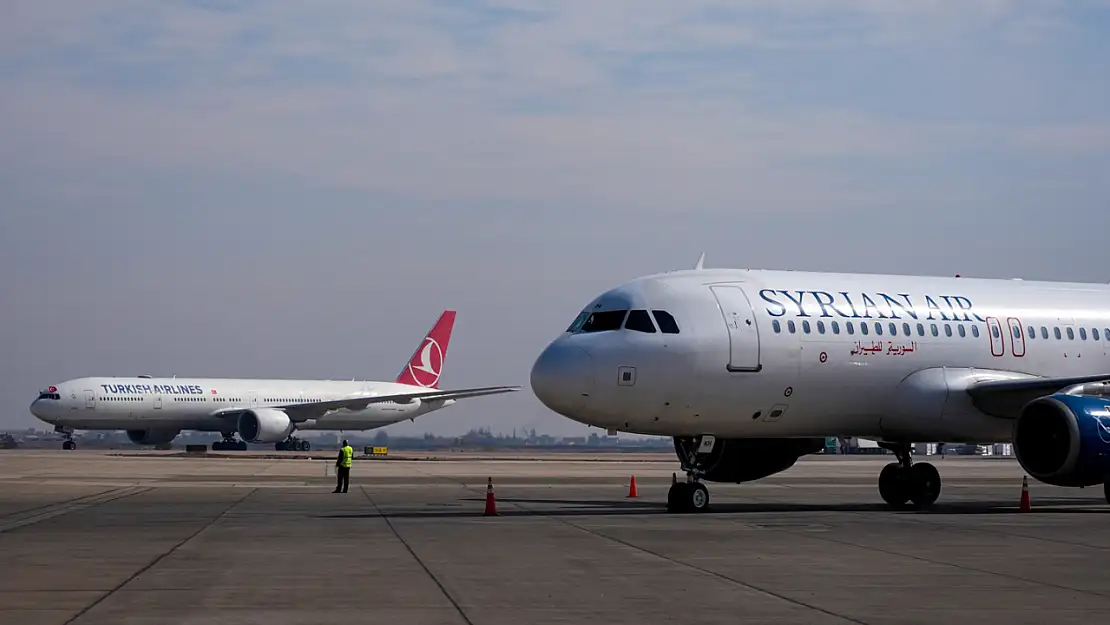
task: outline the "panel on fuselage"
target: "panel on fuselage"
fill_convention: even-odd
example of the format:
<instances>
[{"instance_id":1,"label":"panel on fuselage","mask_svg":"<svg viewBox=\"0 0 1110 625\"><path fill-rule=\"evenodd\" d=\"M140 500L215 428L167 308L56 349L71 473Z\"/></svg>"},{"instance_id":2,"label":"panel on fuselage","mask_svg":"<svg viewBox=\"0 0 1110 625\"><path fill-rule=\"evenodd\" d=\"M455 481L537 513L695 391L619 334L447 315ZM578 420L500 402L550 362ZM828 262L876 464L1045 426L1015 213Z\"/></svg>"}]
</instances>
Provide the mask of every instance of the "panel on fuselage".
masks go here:
<instances>
[{"instance_id":1,"label":"panel on fuselage","mask_svg":"<svg viewBox=\"0 0 1110 625\"><path fill-rule=\"evenodd\" d=\"M756 372L761 369L760 342L758 325L749 299L740 285L712 285L710 288L716 298L729 334L730 348L730 356L728 367L729 371L751 371Z\"/></svg>"}]
</instances>

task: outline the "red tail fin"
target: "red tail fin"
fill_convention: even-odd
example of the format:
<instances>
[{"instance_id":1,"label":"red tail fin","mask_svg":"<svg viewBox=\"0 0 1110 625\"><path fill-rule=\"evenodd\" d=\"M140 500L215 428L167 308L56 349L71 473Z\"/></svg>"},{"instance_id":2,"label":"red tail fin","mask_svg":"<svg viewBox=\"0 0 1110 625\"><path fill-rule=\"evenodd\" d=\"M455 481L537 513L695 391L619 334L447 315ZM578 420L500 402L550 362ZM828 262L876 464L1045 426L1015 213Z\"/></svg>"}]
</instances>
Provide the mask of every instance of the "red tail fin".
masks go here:
<instances>
[{"instance_id":1,"label":"red tail fin","mask_svg":"<svg viewBox=\"0 0 1110 625\"><path fill-rule=\"evenodd\" d=\"M445 310L414 352L410 360L397 377L396 382L404 384L429 388L438 388L438 384L446 358L450 339L456 314L455 310Z\"/></svg>"}]
</instances>

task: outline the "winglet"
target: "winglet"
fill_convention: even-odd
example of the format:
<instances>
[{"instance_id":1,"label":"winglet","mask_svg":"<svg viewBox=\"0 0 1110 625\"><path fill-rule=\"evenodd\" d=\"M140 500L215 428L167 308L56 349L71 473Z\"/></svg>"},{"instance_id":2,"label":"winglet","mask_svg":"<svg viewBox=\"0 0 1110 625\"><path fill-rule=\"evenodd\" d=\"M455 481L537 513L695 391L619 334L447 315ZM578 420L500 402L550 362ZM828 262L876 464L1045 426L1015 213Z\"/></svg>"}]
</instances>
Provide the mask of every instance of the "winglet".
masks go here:
<instances>
[{"instance_id":1,"label":"winglet","mask_svg":"<svg viewBox=\"0 0 1110 625\"><path fill-rule=\"evenodd\" d=\"M455 310L445 310L432 328L420 343L408 362L398 375L396 382L403 384L433 389L438 388L438 383L441 376L447 353L456 314Z\"/></svg>"},{"instance_id":2,"label":"winglet","mask_svg":"<svg viewBox=\"0 0 1110 625\"><path fill-rule=\"evenodd\" d=\"M705 257L705 252L703 251L699 257L695 266L693 270L702 270L703 268Z\"/></svg>"}]
</instances>

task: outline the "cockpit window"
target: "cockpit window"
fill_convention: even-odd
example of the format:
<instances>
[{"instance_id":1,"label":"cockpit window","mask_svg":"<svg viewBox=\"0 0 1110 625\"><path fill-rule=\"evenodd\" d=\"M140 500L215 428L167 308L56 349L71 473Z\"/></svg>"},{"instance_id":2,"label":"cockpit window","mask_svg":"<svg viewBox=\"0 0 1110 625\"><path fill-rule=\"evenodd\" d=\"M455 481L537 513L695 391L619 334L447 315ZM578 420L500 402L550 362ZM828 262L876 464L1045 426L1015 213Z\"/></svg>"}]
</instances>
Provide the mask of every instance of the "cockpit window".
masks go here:
<instances>
[{"instance_id":1,"label":"cockpit window","mask_svg":"<svg viewBox=\"0 0 1110 625\"><path fill-rule=\"evenodd\" d=\"M625 323L625 329L647 333L655 333L656 329L651 319L646 310L631 310Z\"/></svg>"},{"instance_id":2,"label":"cockpit window","mask_svg":"<svg viewBox=\"0 0 1110 625\"><path fill-rule=\"evenodd\" d=\"M671 334L678 334L679 330L678 326L673 316L668 312L661 310L653 310L652 313L662 333Z\"/></svg>"},{"instance_id":3,"label":"cockpit window","mask_svg":"<svg viewBox=\"0 0 1110 625\"><path fill-rule=\"evenodd\" d=\"M628 311L626 310L616 310L590 313L588 317L582 325L579 331L582 333L588 333L618 330L621 326Z\"/></svg>"},{"instance_id":4,"label":"cockpit window","mask_svg":"<svg viewBox=\"0 0 1110 625\"><path fill-rule=\"evenodd\" d=\"M583 325L590 315L589 312L584 311L579 314L572 323L567 329L566 332L570 332L573 333L579 331Z\"/></svg>"},{"instance_id":5,"label":"cockpit window","mask_svg":"<svg viewBox=\"0 0 1110 625\"><path fill-rule=\"evenodd\" d=\"M60 400L60 394L56 393L45 392L41 392L37 399L43 399Z\"/></svg>"}]
</instances>

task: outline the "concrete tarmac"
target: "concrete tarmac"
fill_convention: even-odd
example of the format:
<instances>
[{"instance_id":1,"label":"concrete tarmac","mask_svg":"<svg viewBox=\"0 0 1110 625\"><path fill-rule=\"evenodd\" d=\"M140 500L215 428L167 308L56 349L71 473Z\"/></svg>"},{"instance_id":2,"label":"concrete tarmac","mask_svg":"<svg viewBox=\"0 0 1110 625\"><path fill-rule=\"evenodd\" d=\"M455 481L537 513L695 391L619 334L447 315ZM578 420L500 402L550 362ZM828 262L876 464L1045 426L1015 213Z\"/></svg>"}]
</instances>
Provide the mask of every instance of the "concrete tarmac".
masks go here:
<instances>
[{"instance_id":1,"label":"concrete tarmac","mask_svg":"<svg viewBox=\"0 0 1110 625\"><path fill-rule=\"evenodd\" d=\"M167 454L58 451L0 451L0 624L364 623L413 624L678 623L927 624L954 622L1085 624L1110 621L1110 510L1099 489L1060 489L1030 481L1033 513L1018 514L1022 472L1013 460L951 457L934 461L944 479L941 501L928 512L886 510L877 494L877 475L890 457L808 457L784 473L748 485L709 484L714 511L697 515L666 514L664 507L671 472L678 470L673 455L500 457L485 454L433 458L425 454L356 461L349 494L335 494L331 454L316 460L267 457L191 458ZM499 517L481 517L488 477L493 477ZM639 498L626 497L631 476L636 475Z\"/></svg>"}]
</instances>

